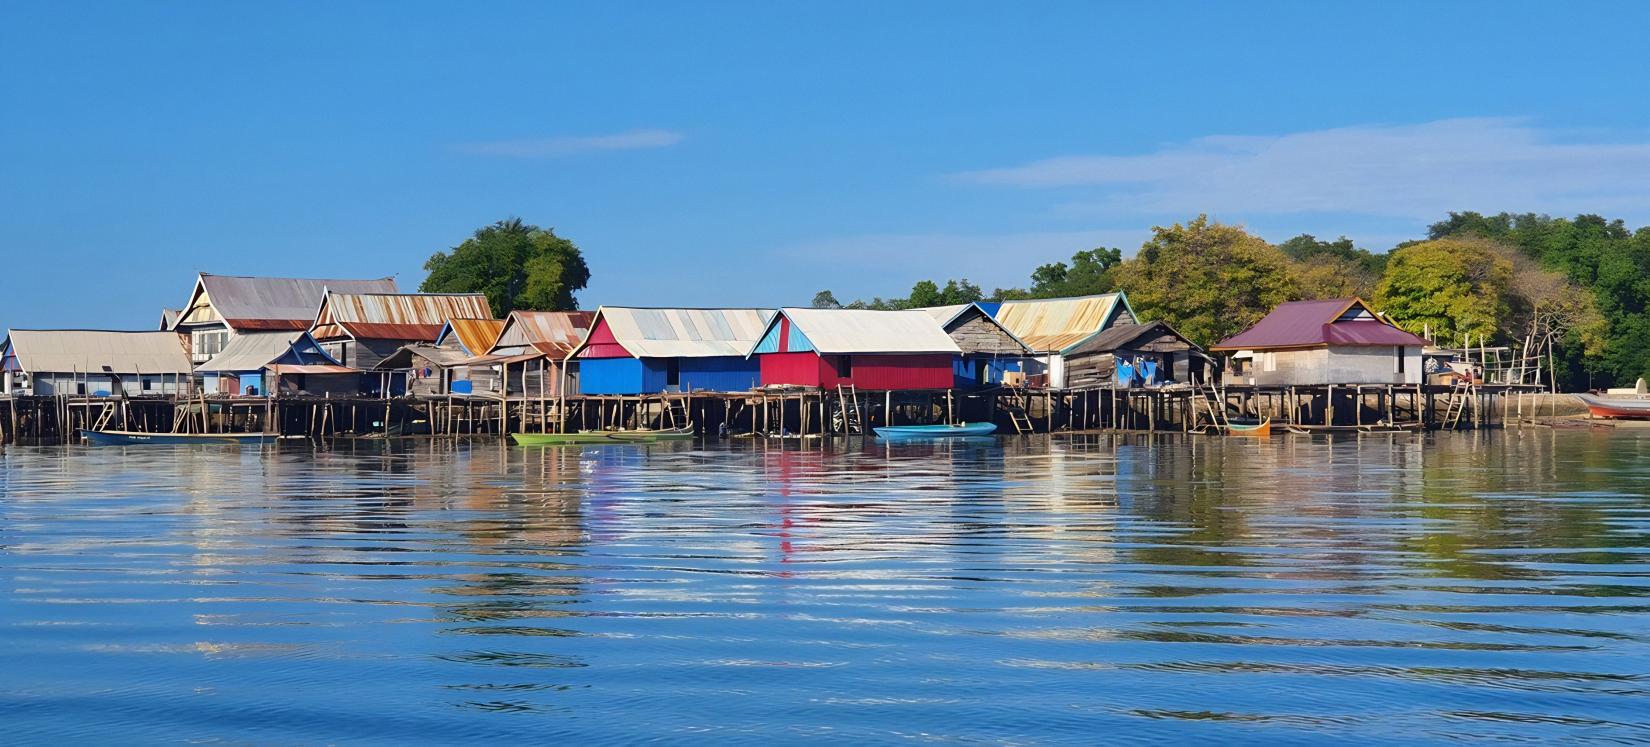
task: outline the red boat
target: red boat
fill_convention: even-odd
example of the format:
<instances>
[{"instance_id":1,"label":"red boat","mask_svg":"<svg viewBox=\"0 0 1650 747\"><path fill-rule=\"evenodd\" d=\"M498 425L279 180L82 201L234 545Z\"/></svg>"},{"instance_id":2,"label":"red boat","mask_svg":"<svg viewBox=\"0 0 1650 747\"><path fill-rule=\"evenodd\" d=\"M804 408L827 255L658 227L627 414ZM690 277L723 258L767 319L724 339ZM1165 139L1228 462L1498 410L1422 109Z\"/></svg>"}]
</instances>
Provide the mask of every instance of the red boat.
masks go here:
<instances>
[{"instance_id":1,"label":"red boat","mask_svg":"<svg viewBox=\"0 0 1650 747\"><path fill-rule=\"evenodd\" d=\"M1650 398L1610 398L1589 394L1577 394L1576 396L1587 406L1590 413L1595 417L1621 419L1650 419Z\"/></svg>"}]
</instances>

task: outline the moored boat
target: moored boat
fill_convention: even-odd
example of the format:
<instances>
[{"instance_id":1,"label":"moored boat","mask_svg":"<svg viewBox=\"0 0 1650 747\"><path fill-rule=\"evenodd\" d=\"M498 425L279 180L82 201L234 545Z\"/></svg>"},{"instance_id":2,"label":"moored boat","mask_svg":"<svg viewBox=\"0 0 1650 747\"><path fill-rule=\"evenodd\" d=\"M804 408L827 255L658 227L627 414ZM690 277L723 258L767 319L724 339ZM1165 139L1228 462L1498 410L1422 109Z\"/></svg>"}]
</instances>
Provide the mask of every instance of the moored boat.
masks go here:
<instances>
[{"instance_id":1,"label":"moored boat","mask_svg":"<svg viewBox=\"0 0 1650 747\"><path fill-rule=\"evenodd\" d=\"M79 433L88 445L97 446L141 445L196 445L203 444L226 445L239 445L272 443L281 438L275 434L253 433L149 433L125 431L80 429Z\"/></svg>"},{"instance_id":2,"label":"moored boat","mask_svg":"<svg viewBox=\"0 0 1650 747\"><path fill-rule=\"evenodd\" d=\"M1236 423L1228 423L1228 431L1230 435L1258 437L1262 438L1269 437L1271 432L1271 423L1269 417L1257 423L1250 424Z\"/></svg>"},{"instance_id":3,"label":"moored boat","mask_svg":"<svg viewBox=\"0 0 1650 747\"><path fill-rule=\"evenodd\" d=\"M875 433L880 437L886 439L919 439L987 436L995 432L997 426L992 423L964 423L953 425L925 425L887 426L874 428Z\"/></svg>"},{"instance_id":4,"label":"moored boat","mask_svg":"<svg viewBox=\"0 0 1650 747\"><path fill-rule=\"evenodd\" d=\"M1595 417L1618 419L1650 419L1650 398L1617 398L1605 397L1589 394L1576 394L1575 396L1587 406L1589 413Z\"/></svg>"},{"instance_id":5,"label":"moored boat","mask_svg":"<svg viewBox=\"0 0 1650 747\"><path fill-rule=\"evenodd\" d=\"M651 443L662 441L690 440L695 436L692 428L657 430L634 430L626 431L604 430L585 431L570 433L514 433L510 435L517 445L530 446L576 444Z\"/></svg>"}]
</instances>

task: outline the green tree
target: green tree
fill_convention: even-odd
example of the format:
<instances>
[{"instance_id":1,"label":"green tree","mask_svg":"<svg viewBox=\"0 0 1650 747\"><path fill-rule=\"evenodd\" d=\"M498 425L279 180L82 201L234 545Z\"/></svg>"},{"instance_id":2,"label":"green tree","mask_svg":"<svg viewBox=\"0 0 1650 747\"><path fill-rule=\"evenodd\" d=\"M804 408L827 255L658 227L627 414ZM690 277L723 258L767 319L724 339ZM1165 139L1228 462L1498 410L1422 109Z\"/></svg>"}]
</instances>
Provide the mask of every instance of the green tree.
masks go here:
<instances>
[{"instance_id":1,"label":"green tree","mask_svg":"<svg viewBox=\"0 0 1650 747\"><path fill-rule=\"evenodd\" d=\"M553 230L525 224L518 218L510 218L477 230L472 237L448 251L434 253L423 266L428 275L419 288L422 292L458 293L479 292L486 294L495 315L501 318L516 309L571 310L577 307L576 292L588 286L590 272L581 252L572 242L555 234Z\"/></svg>"},{"instance_id":2,"label":"green tree","mask_svg":"<svg viewBox=\"0 0 1650 747\"><path fill-rule=\"evenodd\" d=\"M821 309L835 309L843 307L830 290L822 290L813 297L811 304L812 308Z\"/></svg>"},{"instance_id":3,"label":"green tree","mask_svg":"<svg viewBox=\"0 0 1650 747\"><path fill-rule=\"evenodd\" d=\"M1136 256L1113 269L1117 285L1126 293L1142 319L1167 321L1193 340L1207 345L1251 326L1278 304L1298 297L1298 288L1289 259L1275 247L1237 226L1214 223L1202 215L1187 224L1153 228L1153 235Z\"/></svg>"},{"instance_id":4,"label":"green tree","mask_svg":"<svg viewBox=\"0 0 1650 747\"><path fill-rule=\"evenodd\" d=\"M1504 339L1503 326L1510 320L1514 298L1514 267L1492 242L1472 237L1435 239L1395 249L1375 293L1375 305L1402 327L1417 334L1430 331L1435 338L1447 344L1456 344L1464 333L1474 340L1482 336L1490 340Z\"/></svg>"}]
</instances>

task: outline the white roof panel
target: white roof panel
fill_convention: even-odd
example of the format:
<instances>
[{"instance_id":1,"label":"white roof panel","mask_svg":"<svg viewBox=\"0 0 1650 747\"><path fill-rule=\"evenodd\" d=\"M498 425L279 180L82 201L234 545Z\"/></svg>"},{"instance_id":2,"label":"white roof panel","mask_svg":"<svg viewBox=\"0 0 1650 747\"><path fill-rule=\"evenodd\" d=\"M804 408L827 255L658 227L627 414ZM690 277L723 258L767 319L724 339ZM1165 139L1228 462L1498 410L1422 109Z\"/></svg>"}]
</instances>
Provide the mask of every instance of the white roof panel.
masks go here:
<instances>
[{"instance_id":1,"label":"white roof panel","mask_svg":"<svg viewBox=\"0 0 1650 747\"><path fill-rule=\"evenodd\" d=\"M962 353L959 348L932 314L923 310L883 311L878 310L787 308L782 311L821 354L848 353Z\"/></svg>"}]
</instances>

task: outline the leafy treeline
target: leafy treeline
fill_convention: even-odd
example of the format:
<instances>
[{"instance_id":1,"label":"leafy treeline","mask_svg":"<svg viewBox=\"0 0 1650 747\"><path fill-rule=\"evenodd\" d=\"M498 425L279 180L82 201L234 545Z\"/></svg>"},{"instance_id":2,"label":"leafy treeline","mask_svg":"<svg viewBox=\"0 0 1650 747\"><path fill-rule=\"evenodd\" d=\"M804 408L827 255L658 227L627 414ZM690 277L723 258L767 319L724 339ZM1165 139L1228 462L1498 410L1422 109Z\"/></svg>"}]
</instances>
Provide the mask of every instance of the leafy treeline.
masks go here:
<instances>
[{"instance_id":1,"label":"leafy treeline","mask_svg":"<svg viewBox=\"0 0 1650 747\"><path fill-rule=\"evenodd\" d=\"M571 310L577 308L576 292L588 286L590 273L581 251L570 241L555 234L553 230L526 224L518 218L510 218L474 231L473 236L449 251L434 253L423 266L428 275L419 288L420 292L451 293L485 292L496 316L502 318L514 310Z\"/></svg>"},{"instance_id":2,"label":"leafy treeline","mask_svg":"<svg viewBox=\"0 0 1650 747\"><path fill-rule=\"evenodd\" d=\"M1168 321L1195 341L1208 345L1252 325L1280 302L1310 298L1365 297L1405 329L1430 334L1442 345L1471 344L1511 345L1555 363L1562 385L1601 385L1650 375L1650 227L1631 232L1623 223L1589 215L1568 219L1529 214L1486 216L1465 211L1429 227L1427 239L1403 243L1388 253L1372 253L1344 237L1329 242L1304 233L1275 246L1237 226L1220 224L1201 216L1187 223L1157 228L1135 256L1125 261L1117 248L1100 248L1077 252L1070 261L1036 267L1025 288L998 288L988 295L967 279L918 283L908 297L851 302L846 308L899 309L987 300L1011 300L1085 295L1124 290L1143 319ZM815 307L842 307L829 290L814 298Z\"/></svg>"}]
</instances>

